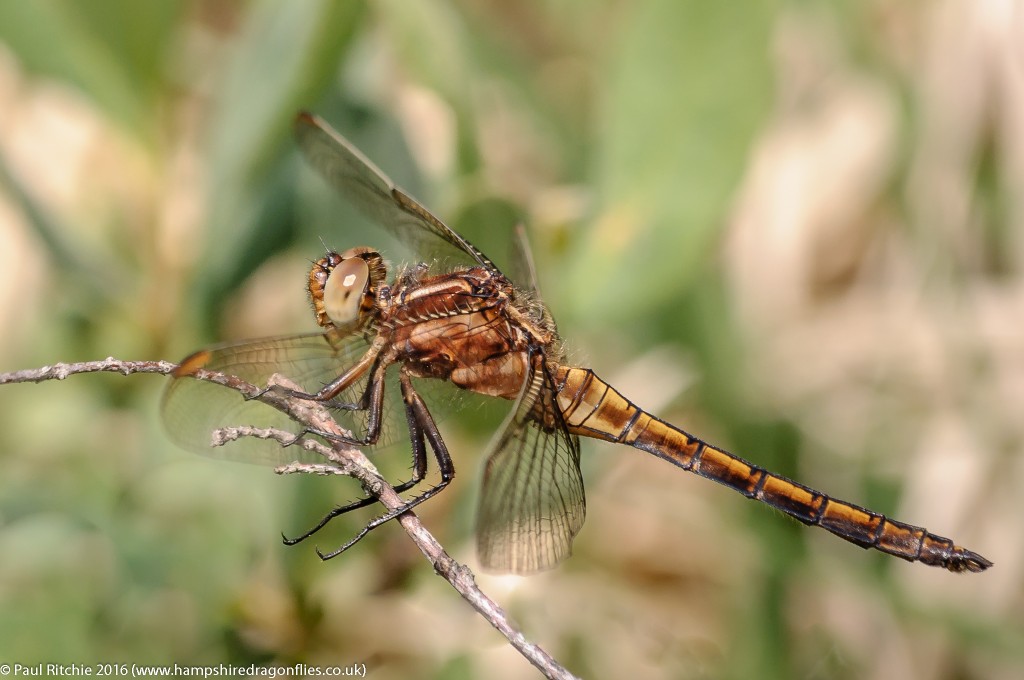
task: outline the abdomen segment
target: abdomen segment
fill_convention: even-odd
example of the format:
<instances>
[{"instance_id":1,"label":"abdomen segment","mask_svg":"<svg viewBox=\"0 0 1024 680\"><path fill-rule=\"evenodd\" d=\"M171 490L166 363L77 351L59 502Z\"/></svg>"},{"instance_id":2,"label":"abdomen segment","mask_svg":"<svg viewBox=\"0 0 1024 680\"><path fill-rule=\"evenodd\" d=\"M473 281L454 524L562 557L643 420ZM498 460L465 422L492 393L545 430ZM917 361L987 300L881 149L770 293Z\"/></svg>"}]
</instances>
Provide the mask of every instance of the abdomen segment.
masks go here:
<instances>
[{"instance_id":1,"label":"abdomen segment","mask_svg":"<svg viewBox=\"0 0 1024 680\"><path fill-rule=\"evenodd\" d=\"M918 561L954 572L981 572L993 564L976 553L956 545L949 539L929 533L926 529L890 519L883 515L829 496L771 472L704 442L640 409L588 369L558 367L555 379L559 387L558 404L570 431L579 435L629 445L656 455L684 469L732 488L749 498L761 501L809 525L819 526L844 539L865 548L873 548L909 561Z\"/></svg>"}]
</instances>

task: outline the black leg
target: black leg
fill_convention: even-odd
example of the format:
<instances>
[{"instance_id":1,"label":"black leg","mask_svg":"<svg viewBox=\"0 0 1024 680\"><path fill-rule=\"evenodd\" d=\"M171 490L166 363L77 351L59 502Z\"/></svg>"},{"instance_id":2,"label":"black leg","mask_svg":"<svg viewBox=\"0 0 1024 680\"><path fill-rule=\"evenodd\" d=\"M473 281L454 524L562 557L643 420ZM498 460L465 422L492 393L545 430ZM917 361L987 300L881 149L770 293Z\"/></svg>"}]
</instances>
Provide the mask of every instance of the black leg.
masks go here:
<instances>
[{"instance_id":1,"label":"black leg","mask_svg":"<svg viewBox=\"0 0 1024 680\"><path fill-rule=\"evenodd\" d=\"M287 545L294 545L310 537L328 524L334 518L347 513L376 503L378 499L371 496L366 496L346 505L336 507L329 512L313 527L297 537L289 538L282 534L283 542ZM402 493L418 485L426 475L427 467L427 459L424 447L413 446L413 473L412 478L394 487L396 492Z\"/></svg>"},{"instance_id":2,"label":"black leg","mask_svg":"<svg viewBox=\"0 0 1024 680\"><path fill-rule=\"evenodd\" d=\"M372 399L372 391L374 386L374 382L371 378L367 383L362 392L357 402L340 402L334 401L334 397L323 399L318 398L318 394L311 394L304 397L314 401L317 401L332 409L351 411L365 411L369 409ZM380 369L382 363L380 355L378 355L370 370L371 377Z\"/></svg>"},{"instance_id":3,"label":"black leg","mask_svg":"<svg viewBox=\"0 0 1024 680\"><path fill-rule=\"evenodd\" d=\"M379 438L383 419L383 403L387 365L382 362L373 369L366 392L367 408L366 406L367 416L366 431L362 437L347 437L333 433L307 427L301 431L299 436L314 435L330 441L334 441L355 446L363 446L374 445Z\"/></svg>"},{"instance_id":4,"label":"black leg","mask_svg":"<svg viewBox=\"0 0 1024 680\"><path fill-rule=\"evenodd\" d=\"M363 398L368 401L368 418L366 435L361 439L348 438L312 428L304 428L289 445L308 435L315 435L330 440L358 446L372 445L379 437L382 420L386 365L376 364ZM329 512L313 527L299 536L292 538L282 535L283 542L287 545L293 545L307 539L325 526L334 518L351 511L373 504L378 499L368 496L345 505L336 507ZM426 474L426 453L413 447L413 477L395 487L396 491L403 492L417 485Z\"/></svg>"},{"instance_id":5,"label":"black leg","mask_svg":"<svg viewBox=\"0 0 1024 680\"><path fill-rule=\"evenodd\" d=\"M426 443L432 448L439 467L441 478L440 482L408 501L398 508L373 519L353 538L336 550L325 554L317 550L318 555L324 560L336 557L357 543L374 529L401 515L440 492L451 482L455 474L454 465L434 421L421 397L416 393L407 374L403 371L399 374L413 451L414 461L421 461L425 469L426 462Z\"/></svg>"},{"instance_id":6,"label":"black leg","mask_svg":"<svg viewBox=\"0 0 1024 680\"><path fill-rule=\"evenodd\" d=\"M288 389L280 386L268 387L260 393L272 390L291 397L320 402L329 402L353 384L370 369L375 373L381 363L390 363L379 361L379 348L371 348L352 366L336 378L315 393L309 393L297 390Z\"/></svg>"}]
</instances>

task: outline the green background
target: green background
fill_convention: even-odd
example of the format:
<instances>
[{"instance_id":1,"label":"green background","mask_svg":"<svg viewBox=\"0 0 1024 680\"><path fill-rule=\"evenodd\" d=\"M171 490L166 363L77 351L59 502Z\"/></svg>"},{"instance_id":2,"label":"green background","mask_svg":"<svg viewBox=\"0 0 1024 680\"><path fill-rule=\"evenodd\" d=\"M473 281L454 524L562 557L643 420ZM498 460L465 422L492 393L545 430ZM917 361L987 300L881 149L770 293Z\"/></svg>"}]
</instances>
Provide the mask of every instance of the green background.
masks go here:
<instances>
[{"instance_id":1,"label":"green background","mask_svg":"<svg viewBox=\"0 0 1024 680\"><path fill-rule=\"evenodd\" d=\"M502 263L512 223L528 224L543 288L575 364L589 365L643 407L761 465L842 498L951 537L996 562L985 575L957 576L859 549L631 449L584 445L589 517L570 560L552 572L526 579L477 575L481 587L512 613L527 635L577 674L597 678L1017 678L1024 669L1024 333L1024 130L1020 6L983 3L586 1L170 2L0 2L0 371L106 357L173 360L215 341L313 330L304 290L308 266L327 247L388 244L303 169L290 138L290 121L300 108L321 114L431 209ZM163 377L89 375L0 389L0 662L365 665L373 678L534 678L534 671L438 577L397 526L384 527L342 558L321 564L309 543L287 549L279 543L358 491L349 479L276 478L269 468L209 460L174 449L160 429L158 406ZM421 518L456 558L475 568L471 533L481 451L500 414L472 411L442 422L459 474L452 488L422 508ZM325 550L347 539L369 515L339 521L316 540ZM387 454L399 475L408 464L400 449Z\"/></svg>"}]
</instances>

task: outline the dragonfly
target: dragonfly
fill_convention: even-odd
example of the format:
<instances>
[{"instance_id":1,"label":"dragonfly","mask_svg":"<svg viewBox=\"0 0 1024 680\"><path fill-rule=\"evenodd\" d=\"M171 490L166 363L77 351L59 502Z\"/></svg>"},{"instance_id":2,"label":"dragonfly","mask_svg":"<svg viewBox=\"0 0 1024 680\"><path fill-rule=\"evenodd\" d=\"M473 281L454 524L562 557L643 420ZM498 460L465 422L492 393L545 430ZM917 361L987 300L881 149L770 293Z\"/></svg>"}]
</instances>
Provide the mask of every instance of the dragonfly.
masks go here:
<instances>
[{"instance_id":1,"label":"dragonfly","mask_svg":"<svg viewBox=\"0 0 1024 680\"><path fill-rule=\"evenodd\" d=\"M381 447L407 434L412 456L412 476L394 487L412 495L398 510L376 518L352 541L322 558L335 557L365 533L441 492L452 480L456 470L428 402L426 386L445 383L461 390L512 402L486 453L474 533L479 561L488 572L528 574L551 568L569 556L573 541L585 521L586 503L580 464L580 436L627 445L656 456L688 472L719 483L809 525L820 527L858 546L954 572L982 572L993 563L949 539L826 494L755 465L644 411L588 368L567 365L554 319L541 299L526 239L516 239L516 261L525 281L515 284L487 256L403 191L353 145L317 116L300 112L294 124L296 142L310 165L343 197L372 221L415 251L421 261L390 275L382 253L366 245L328 254L312 264L307 287L319 329L311 333L217 345L191 354L180 363L165 394L161 411L171 437L182 446L217 458L278 464L297 458L277 442L247 439L212 448L209 433L219 427L244 425L271 427L363 447ZM288 414L216 383L196 379L209 370L264 387L278 373L302 388L265 387L326 408L346 430L344 436L301 428ZM369 496L334 508L310 531L284 542L291 544L308 538L334 518L376 502ZM431 453L439 472L439 482L425 482Z\"/></svg>"}]
</instances>

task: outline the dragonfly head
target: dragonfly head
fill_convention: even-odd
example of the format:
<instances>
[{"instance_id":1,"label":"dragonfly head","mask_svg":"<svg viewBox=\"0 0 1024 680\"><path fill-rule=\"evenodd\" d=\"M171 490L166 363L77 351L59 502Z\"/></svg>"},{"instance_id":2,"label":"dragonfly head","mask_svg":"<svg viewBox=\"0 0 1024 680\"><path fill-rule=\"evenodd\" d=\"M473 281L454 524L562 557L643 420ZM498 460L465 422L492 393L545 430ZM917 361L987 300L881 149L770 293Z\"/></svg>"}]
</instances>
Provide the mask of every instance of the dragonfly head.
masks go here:
<instances>
[{"instance_id":1,"label":"dragonfly head","mask_svg":"<svg viewBox=\"0 0 1024 680\"><path fill-rule=\"evenodd\" d=\"M310 273L308 287L317 323L321 326L339 328L361 323L373 312L377 290L386 282L386 268L379 252L368 247L362 246L349 249L340 254L331 252L314 263Z\"/></svg>"}]
</instances>

